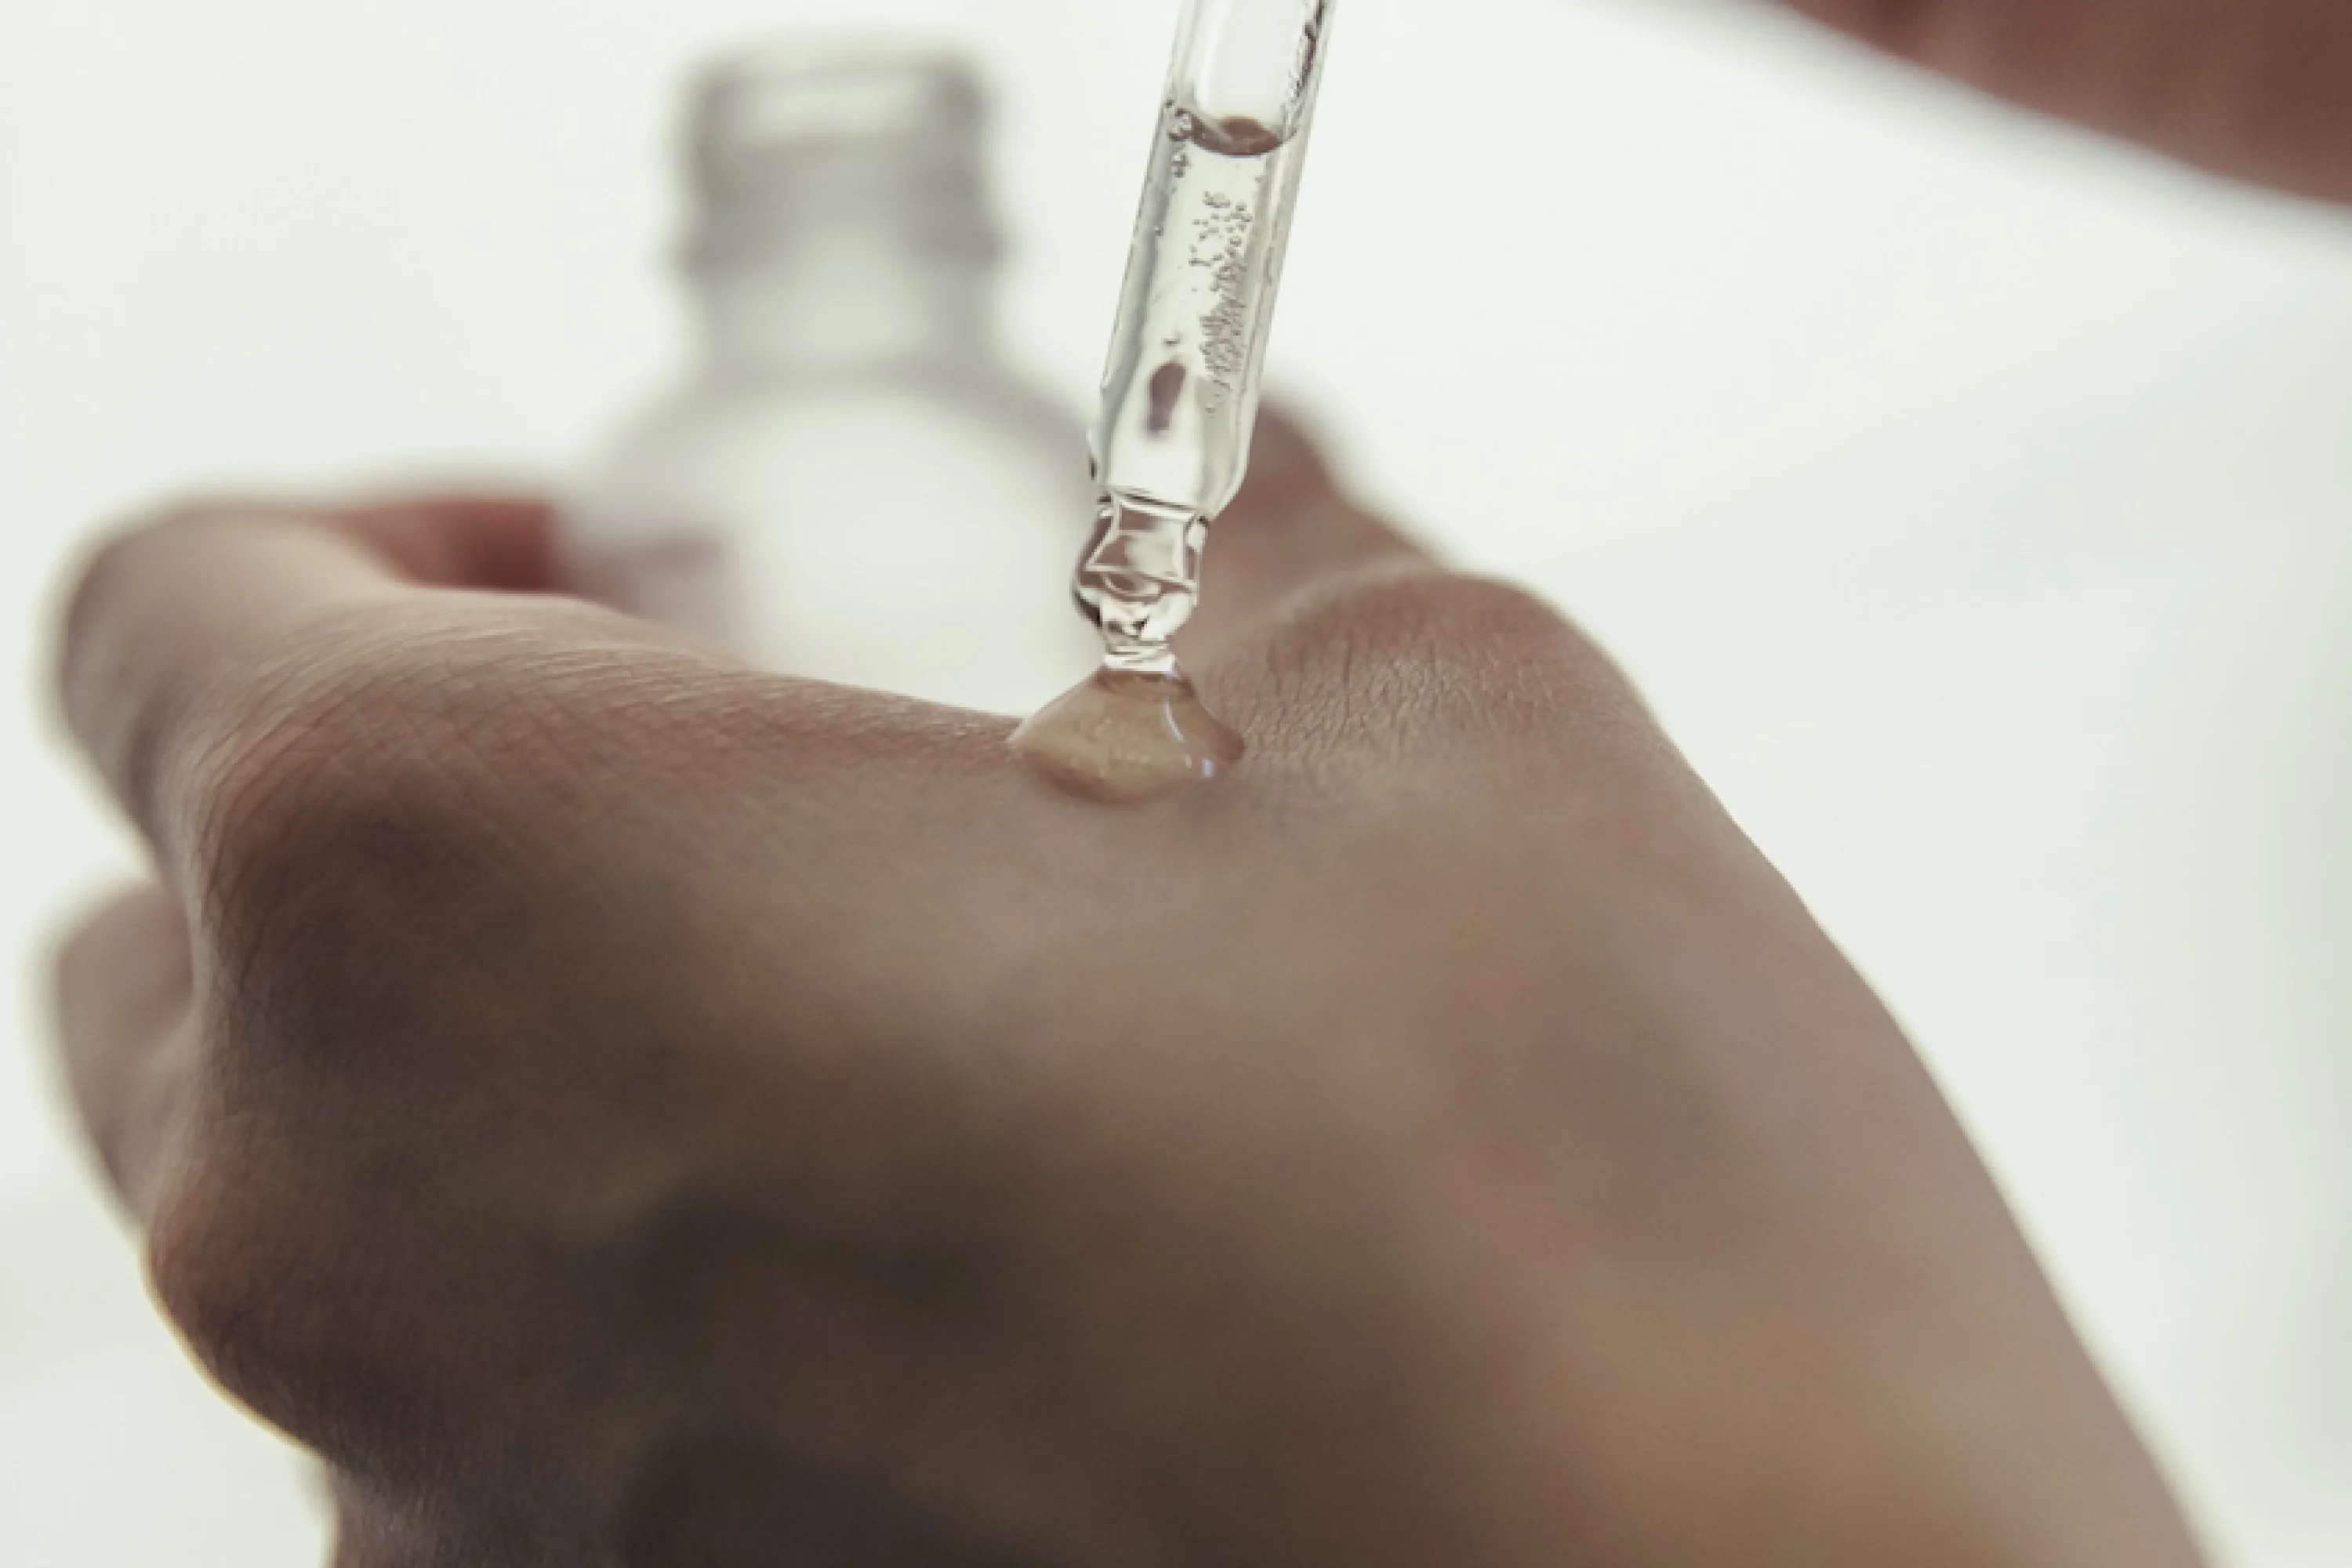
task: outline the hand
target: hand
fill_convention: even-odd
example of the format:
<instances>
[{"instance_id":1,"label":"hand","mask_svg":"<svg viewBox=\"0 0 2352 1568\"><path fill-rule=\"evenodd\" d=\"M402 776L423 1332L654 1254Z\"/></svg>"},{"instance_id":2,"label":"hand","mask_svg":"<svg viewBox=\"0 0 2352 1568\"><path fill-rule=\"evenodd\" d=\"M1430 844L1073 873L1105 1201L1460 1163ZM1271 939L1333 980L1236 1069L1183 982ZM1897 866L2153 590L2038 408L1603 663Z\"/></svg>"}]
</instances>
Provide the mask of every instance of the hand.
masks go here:
<instances>
[{"instance_id":1,"label":"hand","mask_svg":"<svg viewBox=\"0 0 2352 1568\"><path fill-rule=\"evenodd\" d=\"M549 519L524 502L191 511L108 549L77 597L64 672L72 721L155 850L163 883L103 914L64 956L62 1033L88 1125L147 1236L160 1300L226 1388L321 1454L338 1479L344 1564L1303 1565L2187 1568L2196 1553L1954 1122L1885 1014L1664 741L1615 670L1549 611L1509 590L1440 573L1340 496L1302 441L1274 431L1251 492L1221 528L1196 671L1255 749L1233 776L1189 797L1116 811L1057 796L1013 763L1004 722L755 673L602 611L546 596Z\"/></svg>"},{"instance_id":2,"label":"hand","mask_svg":"<svg viewBox=\"0 0 2352 1568\"><path fill-rule=\"evenodd\" d=\"M1979 87L2148 144L2222 173L2326 199L2352 202L2352 7L2338 0L1786 0L1794 7Z\"/></svg>"}]
</instances>

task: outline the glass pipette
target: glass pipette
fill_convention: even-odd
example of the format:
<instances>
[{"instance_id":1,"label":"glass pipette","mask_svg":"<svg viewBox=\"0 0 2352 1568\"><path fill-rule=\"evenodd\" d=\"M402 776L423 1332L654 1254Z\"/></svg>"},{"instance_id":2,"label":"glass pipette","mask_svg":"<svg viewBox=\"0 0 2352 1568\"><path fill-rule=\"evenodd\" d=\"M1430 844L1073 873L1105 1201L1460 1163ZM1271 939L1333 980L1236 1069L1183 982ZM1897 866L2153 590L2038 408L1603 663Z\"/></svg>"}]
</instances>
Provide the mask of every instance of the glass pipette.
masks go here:
<instances>
[{"instance_id":1,"label":"glass pipette","mask_svg":"<svg viewBox=\"0 0 2352 1568\"><path fill-rule=\"evenodd\" d=\"M1106 800L1139 799L1214 774L1242 756L1244 742L1202 707L1178 663L1171 641L1199 605L1202 552L1212 522L1239 493L1249 460L1265 357L1337 0L1187 0L1151 155L1091 447L1101 499L1096 534L1076 574L1076 598L1104 637L1105 665L1096 678L1034 718L1015 737L1016 749L1064 787Z\"/></svg>"},{"instance_id":2,"label":"glass pipette","mask_svg":"<svg viewBox=\"0 0 2352 1568\"><path fill-rule=\"evenodd\" d=\"M1200 553L1210 523L1238 494L1248 463L1265 352L1318 89L1334 0L1187 0L1144 194L1091 447L1102 498L1098 536L1079 571L1078 599L1103 632L1113 668L1172 676L1171 639L1197 605Z\"/></svg>"}]
</instances>

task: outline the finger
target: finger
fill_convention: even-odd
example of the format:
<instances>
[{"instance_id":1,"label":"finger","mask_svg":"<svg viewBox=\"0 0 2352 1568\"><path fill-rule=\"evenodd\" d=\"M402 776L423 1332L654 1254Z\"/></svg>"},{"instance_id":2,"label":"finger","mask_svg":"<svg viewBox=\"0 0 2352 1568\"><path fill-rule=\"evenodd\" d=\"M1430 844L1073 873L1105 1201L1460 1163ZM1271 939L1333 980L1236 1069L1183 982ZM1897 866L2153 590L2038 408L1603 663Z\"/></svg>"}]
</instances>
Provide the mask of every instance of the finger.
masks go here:
<instances>
[{"instance_id":1,"label":"finger","mask_svg":"<svg viewBox=\"0 0 2352 1568\"><path fill-rule=\"evenodd\" d=\"M1205 556L1202 611L1185 637L1186 653L1210 658L1312 586L1347 574L1391 563L1427 562L1425 552L1391 525L1352 500L1339 486L1319 447L1304 427L1284 413L1269 410L1259 420L1248 481L1233 505L1218 519Z\"/></svg>"},{"instance_id":2,"label":"finger","mask_svg":"<svg viewBox=\"0 0 2352 1568\"><path fill-rule=\"evenodd\" d=\"M1788 0L1793 8L1979 88L2142 142L2213 169L2332 200L2352 200L2352 10L2338 0Z\"/></svg>"},{"instance_id":3,"label":"finger","mask_svg":"<svg viewBox=\"0 0 2352 1568\"><path fill-rule=\"evenodd\" d=\"M117 899L82 924L62 945L56 966L55 1006L67 1077L85 1131L118 1194L137 1216L147 1216L178 1100L190 1025L192 963L189 934L177 903L160 888L149 887Z\"/></svg>"},{"instance_id":4,"label":"finger","mask_svg":"<svg viewBox=\"0 0 2352 1568\"><path fill-rule=\"evenodd\" d=\"M266 650L272 639L341 608L452 587L518 592L545 587L551 580L551 521L547 507L533 501L462 499L344 510L304 510L262 504L186 510L122 535L100 550L82 576L67 617L59 678L68 721L125 807L162 850L167 784L181 758L194 693Z\"/></svg>"},{"instance_id":5,"label":"finger","mask_svg":"<svg viewBox=\"0 0 2352 1568\"><path fill-rule=\"evenodd\" d=\"M524 498L452 497L403 501L332 511L325 516L376 553L389 567L419 585L511 593L544 593L555 587L553 515L545 502Z\"/></svg>"}]
</instances>

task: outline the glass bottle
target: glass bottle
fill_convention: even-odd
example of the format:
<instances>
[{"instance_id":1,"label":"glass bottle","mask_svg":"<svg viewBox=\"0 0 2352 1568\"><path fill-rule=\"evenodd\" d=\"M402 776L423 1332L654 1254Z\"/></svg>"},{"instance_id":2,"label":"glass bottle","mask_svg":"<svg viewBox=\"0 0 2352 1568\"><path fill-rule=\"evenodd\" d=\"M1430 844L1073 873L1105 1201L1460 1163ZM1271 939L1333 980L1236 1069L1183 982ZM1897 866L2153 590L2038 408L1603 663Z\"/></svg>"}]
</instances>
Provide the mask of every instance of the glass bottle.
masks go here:
<instances>
[{"instance_id":1,"label":"glass bottle","mask_svg":"<svg viewBox=\"0 0 2352 1568\"><path fill-rule=\"evenodd\" d=\"M1067 572L1093 521L1084 438L1078 423L1021 379L997 353L991 316L1003 246L985 180L985 96L971 67L951 53L841 46L789 46L733 57L706 73L694 91L689 156L698 211L684 261L699 329L699 359L682 384L624 428L569 510L568 571L581 592L690 631L771 669L999 712L1025 713L1081 679L1096 661L1095 639L1068 605Z\"/></svg>"}]
</instances>

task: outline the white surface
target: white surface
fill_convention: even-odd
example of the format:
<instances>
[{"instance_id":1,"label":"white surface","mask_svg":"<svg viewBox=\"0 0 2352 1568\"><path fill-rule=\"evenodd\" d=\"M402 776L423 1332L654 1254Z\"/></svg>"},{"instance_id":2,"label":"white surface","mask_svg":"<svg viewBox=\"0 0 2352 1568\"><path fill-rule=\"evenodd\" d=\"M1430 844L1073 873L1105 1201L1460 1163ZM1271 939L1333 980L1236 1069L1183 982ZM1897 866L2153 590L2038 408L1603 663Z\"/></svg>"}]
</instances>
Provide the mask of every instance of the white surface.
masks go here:
<instances>
[{"instance_id":1,"label":"white surface","mask_svg":"<svg viewBox=\"0 0 2352 1568\"><path fill-rule=\"evenodd\" d=\"M2352 228L2002 116L1743 5L1558 0L1349 0L1274 359L1381 495L1468 560L1534 581L1580 611L1627 659L1718 788L1892 998L1962 1101L2096 1338L2236 1564L2298 1568L2352 1563ZM673 323L654 260L667 228L667 91L689 54L805 17L927 18L982 46L1009 97L1005 184L1024 243L1009 321L1023 356L1076 404L1098 369L1171 7L1091 0L0 0L0 950L34 956L59 914L134 863L48 738L30 627L89 522L159 494L231 480L329 485L419 468L554 472L664 365ZM176 1361L48 1106L36 956L18 958L0 986L0 1563L84 1568L305 1562L318 1522L289 1460L213 1405Z\"/></svg>"}]
</instances>

